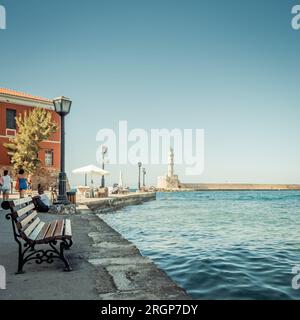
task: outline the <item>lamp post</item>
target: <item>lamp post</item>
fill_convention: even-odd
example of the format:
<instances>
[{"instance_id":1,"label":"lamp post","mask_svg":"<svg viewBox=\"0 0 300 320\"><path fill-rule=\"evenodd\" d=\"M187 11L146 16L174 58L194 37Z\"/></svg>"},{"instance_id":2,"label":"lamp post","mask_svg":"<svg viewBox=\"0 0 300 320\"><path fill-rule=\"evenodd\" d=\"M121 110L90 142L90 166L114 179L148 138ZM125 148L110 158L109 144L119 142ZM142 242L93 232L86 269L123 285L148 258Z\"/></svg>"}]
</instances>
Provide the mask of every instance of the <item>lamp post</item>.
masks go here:
<instances>
[{"instance_id":1,"label":"lamp post","mask_svg":"<svg viewBox=\"0 0 300 320\"><path fill-rule=\"evenodd\" d=\"M143 175L143 187L145 187L145 183L146 169L144 168L142 169Z\"/></svg>"},{"instance_id":2,"label":"lamp post","mask_svg":"<svg viewBox=\"0 0 300 320\"><path fill-rule=\"evenodd\" d=\"M108 150L107 146L103 145L102 146L102 168L104 171L105 163L105 156ZM104 175L102 175L101 184L101 188L104 188L105 186L105 180Z\"/></svg>"},{"instance_id":3,"label":"lamp post","mask_svg":"<svg viewBox=\"0 0 300 320\"><path fill-rule=\"evenodd\" d=\"M66 189L66 185L67 177L65 171L65 116L69 113L71 108L72 102L71 100L67 98L62 96L55 99L53 101L54 106L56 113L60 115L61 119L61 153L60 162L59 185L59 193L57 199L57 203L62 204L68 204L69 202L67 198Z\"/></svg>"},{"instance_id":4,"label":"lamp post","mask_svg":"<svg viewBox=\"0 0 300 320\"><path fill-rule=\"evenodd\" d=\"M142 163L140 162L138 162L138 168L139 172L138 179L138 190L142 189L141 188L140 177L141 179L141 169Z\"/></svg>"}]
</instances>

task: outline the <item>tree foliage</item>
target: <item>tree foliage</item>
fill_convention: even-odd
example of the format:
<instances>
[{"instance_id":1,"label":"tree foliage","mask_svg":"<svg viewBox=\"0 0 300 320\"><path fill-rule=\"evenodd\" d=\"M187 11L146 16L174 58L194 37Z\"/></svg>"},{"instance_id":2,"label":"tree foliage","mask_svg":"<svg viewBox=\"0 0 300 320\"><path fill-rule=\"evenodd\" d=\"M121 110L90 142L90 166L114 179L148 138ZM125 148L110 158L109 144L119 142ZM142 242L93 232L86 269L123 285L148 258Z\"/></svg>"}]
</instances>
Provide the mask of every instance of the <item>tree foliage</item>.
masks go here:
<instances>
[{"instance_id":1,"label":"tree foliage","mask_svg":"<svg viewBox=\"0 0 300 320\"><path fill-rule=\"evenodd\" d=\"M26 173L34 174L41 164L38 156L40 149L40 143L45 140L49 139L52 134L57 131L58 127L56 123L52 120L52 116L50 112L41 108L35 108L28 113L21 114L16 118L16 122L18 129L18 131L15 137L10 139L8 143L4 144L11 158L11 162L15 170L17 171L22 168Z\"/></svg>"}]
</instances>

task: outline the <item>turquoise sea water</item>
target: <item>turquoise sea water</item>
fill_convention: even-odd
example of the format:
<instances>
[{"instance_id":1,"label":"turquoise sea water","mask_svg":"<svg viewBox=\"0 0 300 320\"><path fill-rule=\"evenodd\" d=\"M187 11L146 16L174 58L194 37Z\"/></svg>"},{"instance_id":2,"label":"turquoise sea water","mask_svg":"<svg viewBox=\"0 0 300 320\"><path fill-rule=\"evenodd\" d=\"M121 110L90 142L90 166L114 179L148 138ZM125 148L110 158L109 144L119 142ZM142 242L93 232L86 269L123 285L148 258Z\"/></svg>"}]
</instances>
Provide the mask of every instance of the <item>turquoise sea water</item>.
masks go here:
<instances>
[{"instance_id":1,"label":"turquoise sea water","mask_svg":"<svg viewBox=\"0 0 300 320\"><path fill-rule=\"evenodd\" d=\"M291 283L293 276L292 267L300 264L300 191L252 191L230 192L217 192L158 193L157 201L152 201L140 206L129 207L112 214L100 215L104 220L117 230L126 238L136 244L142 254L149 257L174 280L196 299L300 299L300 290L292 289Z\"/></svg>"}]
</instances>

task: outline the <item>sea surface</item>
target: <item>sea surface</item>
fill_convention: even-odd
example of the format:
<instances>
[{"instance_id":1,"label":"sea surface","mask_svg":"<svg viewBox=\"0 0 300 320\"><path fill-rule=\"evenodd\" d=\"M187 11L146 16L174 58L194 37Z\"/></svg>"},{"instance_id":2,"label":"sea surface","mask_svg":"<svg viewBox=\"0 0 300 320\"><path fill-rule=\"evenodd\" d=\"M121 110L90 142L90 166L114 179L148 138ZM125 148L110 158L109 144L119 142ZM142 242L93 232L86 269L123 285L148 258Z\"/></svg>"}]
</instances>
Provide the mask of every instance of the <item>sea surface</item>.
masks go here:
<instances>
[{"instance_id":1,"label":"sea surface","mask_svg":"<svg viewBox=\"0 0 300 320\"><path fill-rule=\"evenodd\" d=\"M199 299L300 299L300 291L292 288L292 280L294 276L291 269L296 265L300 265L300 191L217 191L206 191L204 192L158 193L156 201L152 201L139 206L128 207L115 213L100 215L105 221L138 247L143 255L149 257L175 281L193 297Z\"/></svg>"}]
</instances>

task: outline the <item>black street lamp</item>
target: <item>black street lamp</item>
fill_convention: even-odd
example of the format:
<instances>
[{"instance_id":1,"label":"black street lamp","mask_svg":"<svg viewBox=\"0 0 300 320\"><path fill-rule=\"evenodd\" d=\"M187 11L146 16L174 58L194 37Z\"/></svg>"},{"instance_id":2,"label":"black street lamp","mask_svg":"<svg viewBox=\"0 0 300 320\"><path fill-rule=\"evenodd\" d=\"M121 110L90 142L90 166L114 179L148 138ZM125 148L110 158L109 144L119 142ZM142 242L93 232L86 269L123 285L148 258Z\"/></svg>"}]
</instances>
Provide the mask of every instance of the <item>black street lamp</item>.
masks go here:
<instances>
[{"instance_id":1,"label":"black street lamp","mask_svg":"<svg viewBox=\"0 0 300 320\"><path fill-rule=\"evenodd\" d=\"M145 187L145 183L146 169L144 168L142 169L143 175L143 187Z\"/></svg>"},{"instance_id":2,"label":"black street lamp","mask_svg":"<svg viewBox=\"0 0 300 320\"><path fill-rule=\"evenodd\" d=\"M102 167L103 171L105 167L105 156L108 150L107 146L104 146L103 144L102 149ZM105 186L105 180L104 175L102 175L101 184L101 188L104 188Z\"/></svg>"},{"instance_id":3,"label":"black street lamp","mask_svg":"<svg viewBox=\"0 0 300 320\"><path fill-rule=\"evenodd\" d=\"M70 111L72 102L71 100L67 98L62 96L57 98L53 100L53 103L56 113L60 115L61 119L61 153L60 162L59 185L59 193L57 199L57 203L62 204L68 204L69 202L67 197L66 188L67 177L65 171L65 117Z\"/></svg>"},{"instance_id":4,"label":"black street lamp","mask_svg":"<svg viewBox=\"0 0 300 320\"><path fill-rule=\"evenodd\" d=\"M142 163L140 162L138 162L139 173L138 180L138 190L142 189L141 188L140 177L141 179L141 169Z\"/></svg>"}]
</instances>

